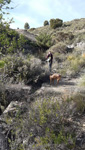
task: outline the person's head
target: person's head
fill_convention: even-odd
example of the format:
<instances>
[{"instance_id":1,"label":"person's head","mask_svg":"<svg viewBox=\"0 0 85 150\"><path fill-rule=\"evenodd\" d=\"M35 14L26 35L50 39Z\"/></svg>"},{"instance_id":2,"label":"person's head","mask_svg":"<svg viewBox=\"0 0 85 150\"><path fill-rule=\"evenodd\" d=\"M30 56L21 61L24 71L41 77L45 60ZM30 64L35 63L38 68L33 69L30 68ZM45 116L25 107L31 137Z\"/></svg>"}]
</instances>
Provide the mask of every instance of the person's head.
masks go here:
<instances>
[{"instance_id":1,"label":"person's head","mask_svg":"<svg viewBox=\"0 0 85 150\"><path fill-rule=\"evenodd\" d=\"M49 54L51 54L51 51L49 51Z\"/></svg>"}]
</instances>

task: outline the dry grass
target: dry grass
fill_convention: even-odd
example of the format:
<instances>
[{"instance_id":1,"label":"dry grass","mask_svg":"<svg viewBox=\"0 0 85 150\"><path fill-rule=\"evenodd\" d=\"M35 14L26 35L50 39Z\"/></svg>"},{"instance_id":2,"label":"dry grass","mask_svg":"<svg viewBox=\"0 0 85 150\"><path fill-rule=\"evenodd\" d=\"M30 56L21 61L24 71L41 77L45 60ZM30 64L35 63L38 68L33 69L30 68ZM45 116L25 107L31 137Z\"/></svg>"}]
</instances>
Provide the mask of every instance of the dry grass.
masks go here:
<instances>
[{"instance_id":1,"label":"dry grass","mask_svg":"<svg viewBox=\"0 0 85 150\"><path fill-rule=\"evenodd\" d=\"M81 78L79 80L78 85L81 86L85 87L85 75L81 76Z\"/></svg>"},{"instance_id":2,"label":"dry grass","mask_svg":"<svg viewBox=\"0 0 85 150\"><path fill-rule=\"evenodd\" d=\"M72 74L72 75L76 75L85 65L85 58L81 56L83 55L79 54L75 51L74 52L68 55L67 56L66 62L65 60L63 67L64 66L63 68L65 68L65 65L68 64L67 71L68 72Z\"/></svg>"}]
</instances>

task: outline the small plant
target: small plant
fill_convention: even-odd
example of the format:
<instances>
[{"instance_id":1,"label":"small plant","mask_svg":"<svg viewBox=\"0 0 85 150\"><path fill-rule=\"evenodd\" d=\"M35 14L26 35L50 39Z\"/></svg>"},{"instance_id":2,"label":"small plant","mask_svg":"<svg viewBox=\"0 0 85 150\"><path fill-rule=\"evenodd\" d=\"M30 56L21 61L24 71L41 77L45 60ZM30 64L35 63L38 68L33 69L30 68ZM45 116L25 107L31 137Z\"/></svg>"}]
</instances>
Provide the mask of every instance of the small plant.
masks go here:
<instances>
[{"instance_id":1,"label":"small plant","mask_svg":"<svg viewBox=\"0 0 85 150\"><path fill-rule=\"evenodd\" d=\"M67 58L68 61L70 61L75 59L75 56L71 54L71 56L70 54Z\"/></svg>"},{"instance_id":2,"label":"small plant","mask_svg":"<svg viewBox=\"0 0 85 150\"><path fill-rule=\"evenodd\" d=\"M18 150L24 150L24 148L23 144L20 144L17 149Z\"/></svg>"}]
</instances>

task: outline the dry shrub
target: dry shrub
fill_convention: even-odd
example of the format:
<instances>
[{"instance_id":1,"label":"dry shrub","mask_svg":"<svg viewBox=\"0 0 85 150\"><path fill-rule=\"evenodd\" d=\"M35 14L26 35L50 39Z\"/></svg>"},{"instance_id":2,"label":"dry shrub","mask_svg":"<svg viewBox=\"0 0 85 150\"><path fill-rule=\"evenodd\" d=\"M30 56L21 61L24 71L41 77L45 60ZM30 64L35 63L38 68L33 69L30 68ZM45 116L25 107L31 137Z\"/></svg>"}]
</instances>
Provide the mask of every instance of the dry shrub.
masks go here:
<instances>
[{"instance_id":1,"label":"dry shrub","mask_svg":"<svg viewBox=\"0 0 85 150\"><path fill-rule=\"evenodd\" d=\"M75 101L76 107L77 112L82 113L84 113L85 111L85 94L76 94L73 98L74 103Z\"/></svg>"},{"instance_id":2,"label":"dry shrub","mask_svg":"<svg viewBox=\"0 0 85 150\"><path fill-rule=\"evenodd\" d=\"M30 61L30 71L31 75L38 75L42 72L41 61L40 59L36 58L32 58Z\"/></svg>"},{"instance_id":3,"label":"dry shrub","mask_svg":"<svg viewBox=\"0 0 85 150\"><path fill-rule=\"evenodd\" d=\"M36 28L31 28L27 31L34 31L35 29Z\"/></svg>"},{"instance_id":4,"label":"dry shrub","mask_svg":"<svg viewBox=\"0 0 85 150\"><path fill-rule=\"evenodd\" d=\"M81 77L78 82L78 85L81 86L85 87L85 75L81 76Z\"/></svg>"},{"instance_id":5,"label":"dry shrub","mask_svg":"<svg viewBox=\"0 0 85 150\"><path fill-rule=\"evenodd\" d=\"M58 32L57 35L57 40L58 42L62 41L71 40L74 38L74 34L73 36L72 32L65 33L63 32Z\"/></svg>"},{"instance_id":6,"label":"dry shrub","mask_svg":"<svg viewBox=\"0 0 85 150\"><path fill-rule=\"evenodd\" d=\"M75 56L72 54L71 54L67 57L67 61L68 59L70 61L75 59Z\"/></svg>"},{"instance_id":7,"label":"dry shrub","mask_svg":"<svg viewBox=\"0 0 85 150\"><path fill-rule=\"evenodd\" d=\"M76 75L76 73L78 73L81 68L85 66L85 60L84 56L83 59L81 55L80 55L76 57L74 54L72 54L67 57L68 66L68 70L71 71L71 74Z\"/></svg>"},{"instance_id":8,"label":"dry shrub","mask_svg":"<svg viewBox=\"0 0 85 150\"><path fill-rule=\"evenodd\" d=\"M49 49L54 52L55 54L55 52L63 54L61 53L67 53L67 48L66 44L62 43L64 42L58 42L60 43L56 44Z\"/></svg>"}]
</instances>

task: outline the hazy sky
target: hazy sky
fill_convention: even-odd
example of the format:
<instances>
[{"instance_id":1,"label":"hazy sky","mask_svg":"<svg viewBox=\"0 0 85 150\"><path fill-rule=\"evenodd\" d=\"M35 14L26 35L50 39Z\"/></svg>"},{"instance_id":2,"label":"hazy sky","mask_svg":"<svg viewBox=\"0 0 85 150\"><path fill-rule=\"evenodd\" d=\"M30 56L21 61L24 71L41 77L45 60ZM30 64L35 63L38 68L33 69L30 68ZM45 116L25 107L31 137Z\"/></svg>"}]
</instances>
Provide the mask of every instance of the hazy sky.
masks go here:
<instances>
[{"instance_id":1,"label":"hazy sky","mask_svg":"<svg viewBox=\"0 0 85 150\"><path fill-rule=\"evenodd\" d=\"M11 24L11 28L15 28L14 29L18 27L23 29L24 28L24 24L27 22L29 23L30 27L31 28L36 27L34 28L43 26L44 21L46 20L51 21L49 20L54 18L54 19L58 18L63 20L64 22L66 21L70 21L74 19L76 19L85 18L85 0L12 0L11 6L16 7L10 11L10 17L13 17L15 22L16 23Z\"/></svg>"}]
</instances>

